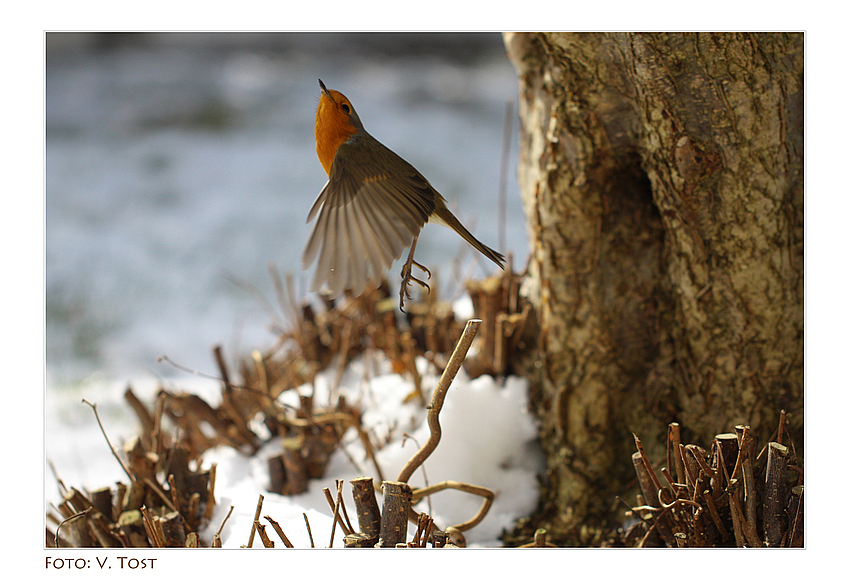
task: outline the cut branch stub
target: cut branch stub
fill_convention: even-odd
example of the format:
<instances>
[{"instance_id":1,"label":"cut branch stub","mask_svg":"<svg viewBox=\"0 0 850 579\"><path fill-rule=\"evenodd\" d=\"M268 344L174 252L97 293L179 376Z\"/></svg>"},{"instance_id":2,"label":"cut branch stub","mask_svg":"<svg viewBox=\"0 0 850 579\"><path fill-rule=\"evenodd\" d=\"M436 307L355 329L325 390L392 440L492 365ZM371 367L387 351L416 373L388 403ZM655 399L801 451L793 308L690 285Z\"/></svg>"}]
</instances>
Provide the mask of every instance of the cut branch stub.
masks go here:
<instances>
[{"instance_id":1,"label":"cut branch stub","mask_svg":"<svg viewBox=\"0 0 850 579\"><path fill-rule=\"evenodd\" d=\"M381 516L374 491L373 480L371 477L358 477L351 480L353 498L355 505L357 514L360 533L366 537L365 543L371 542L368 546L373 546L378 540L380 536L381 524Z\"/></svg>"},{"instance_id":2,"label":"cut branch stub","mask_svg":"<svg viewBox=\"0 0 850 579\"><path fill-rule=\"evenodd\" d=\"M787 516L785 509L787 498L787 447L772 441L768 446L768 454L765 480L764 523L765 544L769 547L777 547L781 545L783 536L787 529Z\"/></svg>"},{"instance_id":3,"label":"cut branch stub","mask_svg":"<svg viewBox=\"0 0 850 579\"><path fill-rule=\"evenodd\" d=\"M380 532L380 539L376 546L394 548L397 544L406 542L408 519L412 493L410 486L404 482L394 481L384 481L382 486L383 490L383 505Z\"/></svg>"}]
</instances>

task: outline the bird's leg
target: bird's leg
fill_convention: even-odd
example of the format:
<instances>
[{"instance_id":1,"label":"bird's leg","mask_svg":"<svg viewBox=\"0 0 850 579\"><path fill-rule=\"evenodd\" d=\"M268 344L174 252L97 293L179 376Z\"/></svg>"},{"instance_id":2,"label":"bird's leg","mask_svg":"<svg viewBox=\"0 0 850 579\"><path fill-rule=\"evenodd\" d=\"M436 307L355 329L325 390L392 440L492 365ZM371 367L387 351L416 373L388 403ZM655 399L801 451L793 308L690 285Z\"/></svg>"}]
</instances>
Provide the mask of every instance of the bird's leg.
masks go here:
<instances>
[{"instance_id":1,"label":"bird's leg","mask_svg":"<svg viewBox=\"0 0 850 579\"><path fill-rule=\"evenodd\" d=\"M427 274L429 280L432 274L427 268L415 261L413 258L418 238L418 233L413 239L407 260L404 265L401 272L402 280L400 290L400 310L404 313L404 305L405 299L412 299L409 290L410 283L414 282L425 288L430 292L430 286L423 281L412 276L412 266L415 265L420 269Z\"/></svg>"}]
</instances>

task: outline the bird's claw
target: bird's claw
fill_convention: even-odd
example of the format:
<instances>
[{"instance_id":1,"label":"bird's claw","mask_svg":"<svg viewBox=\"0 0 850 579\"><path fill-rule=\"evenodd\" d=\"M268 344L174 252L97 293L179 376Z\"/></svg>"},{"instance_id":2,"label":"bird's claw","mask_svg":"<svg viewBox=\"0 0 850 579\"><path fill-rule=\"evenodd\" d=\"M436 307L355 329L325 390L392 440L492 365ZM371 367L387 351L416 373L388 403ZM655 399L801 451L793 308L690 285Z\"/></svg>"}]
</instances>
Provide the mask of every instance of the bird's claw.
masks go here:
<instances>
[{"instance_id":1,"label":"bird's claw","mask_svg":"<svg viewBox=\"0 0 850 579\"><path fill-rule=\"evenodd\" d=\"M431 272L426 267L411 259L410 261L403 266L401 274L402 279L400 291L400 310L404 312L404 305L405 299L412 299L409 288L411 281L426 289L430 294L430 286L424 281L417 278L412 275L412 265L416 265L420 269L427 274L427 279L431 280Z\"/></svg>"}]
</instances>

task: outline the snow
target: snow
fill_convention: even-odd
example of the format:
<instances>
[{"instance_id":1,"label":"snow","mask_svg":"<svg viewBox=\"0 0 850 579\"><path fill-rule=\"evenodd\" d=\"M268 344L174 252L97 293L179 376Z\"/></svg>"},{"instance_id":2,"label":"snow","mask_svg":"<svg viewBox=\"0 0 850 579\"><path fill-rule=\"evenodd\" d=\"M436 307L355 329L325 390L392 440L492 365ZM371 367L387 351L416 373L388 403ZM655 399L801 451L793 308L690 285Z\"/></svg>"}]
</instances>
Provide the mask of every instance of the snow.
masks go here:
<instances>
[{"instance_id":1,"label":"snow","mask_svg":"<svg viewBox=\"0 0 850 579\"><path fill-rule=\"evenodd\" d=\"M184 373L156 360L161 354L199 372L216 373L210 347L222 342L229 363L275 340L267 327L278 320L246 286L267 297L275 295L266 265L273 261L281 273L294 273L296 300L306 299L299 255L309 230L304 217L325 179L315 157L312 126L320 76L331 87L347 91L373 134L416 165L446 195L460 219L492 244L496 237L497 203L505 103L516 100L516 75L495 35L492 47L459 47L465 59L413 53L384 58L368 52L345 52L345 59L329 58L348 37L328 35L237 36L200 34L145 37L148 41L102 48L72 45L88 37L54 36L48 49L45 77L45 264L44 504L60 500L52 467L65 484L87 491L126 480L83 398L95 404L114 447L137 434L138 422L122 396L128 384L149 405L160 387L196 393L215 406L220 398L218 381ZM536 431L526 408L526 383L513 377L499 385L489 378L470 380L461 372L450 389L441 416L444 437L437 451L409 481L416 486L448 479L486 486L498 494L486 519L466 536L475 545L495 545L502 530L535 507L539 454L529 451ZM297 547L309 546L303 514L307 512L317 545L327 546L331 516L321 489L363 473L377 477L351 432L344 449L332 457L326 475L297 498L268 494L264 458L280 445L273 439L252 458L225 447L211 450L203 458L203 467L217 462L217 508L203 538L208 543L232 504L234 510L223 531L224 546L235 549L246 543L259 492L265 495L263 512L278 521ZM338 388L364 408L364 426L389 441L377 454L385 477L393 478L428 435L419 401L403 402L414 386L404 377L392 375L377 354L349 366ZM467 262L451 259L463 244L451 231L434 227L419 241L417 257L433 266L435 289L454 297ZM446 489L429 498L439 525L465 521L477 512L481 499ZM528 250L517 183L512 177L507 184L506 247L521 264ZM336 374L318 376L315 400L327 401ZM425 389L431 390L439 377L424 359L419 361ZM470 298L452 300L459 320L473 316ZM260 40L285 37L296 43L262 46ZM494 267L481 263L475 273L491 273Z\"/></svg>"},{"instance_id":2,"label":"snow","mask_svg":"<svg viewBox=\"0 0 850 579\"><path fill-rule=\"evenodd\" d=\"M433 455L411 476L410 485L419 488L449 479L485 487L495 492L495 500L483 521L464 534L472 547L499 546L502 530L512 528L517 519L534 511L538 495L538 476L544 464L536 442L537 427L527 408L527 381L510 375L501 383L487 375L471 380L462 369L449 389L439 418L443 436ZM233 510L221 533L223 548L236 549L246 545L259 495L264 494L262 514L277 521L297 549L311 547L304 518L306 512L317 547L327 547L331 532L331 513L322 490L328 487L336 497L336 479L346 480L343 494L350 517L356 520L349 479L365 475L380 479L353 429L343 439L345 452L338 448L330 458L325 478L311 481L307 492L297 496L283 496L268 492L267 457L280 450L280 440L271 438L253 457L231 447L217 447L203 454L201 469L216 464L216 506L210 523L201 533L202 542L208 545L232 505ZM429 437L425 410L415 396L406 401L414 386L411 380L390 372L390 364L381 353L372 352L348 365L338 386L334 385L335 367L317 376L315 383L282 393L280 402L297 405L298 395L312 393L318 404L344 394L349 403L361 407L363 428L374 434L374 440L390 440L377 450L376 458L386 479L394 480L406 462ZM83 398L98 405L98 412L114 447L136 433L135 421L122 399L125 384L92 381L65 395L48 399L48 457L65 485L90 490L122 480L123 473L106 445L89 406L79 402ZM482 498L455 490L443 490L422 501L416 509L428 511L440 528L470 520L479 510ZM218 403L218 382L191 376L168 387L174 390L196 392L213 404ZM429 400L440 374L422 357L416 361L422 377L422 386ZM132 386L135 393L150 405L157 386L155 381ZM45 473L49 503L60 500L52 472ZM342 547L342 534L337 528L333 548ZM271 538L282 547L273 530L267 526ZM257 537L253 547L264 548Z\"/></svg>"}]
</instances>

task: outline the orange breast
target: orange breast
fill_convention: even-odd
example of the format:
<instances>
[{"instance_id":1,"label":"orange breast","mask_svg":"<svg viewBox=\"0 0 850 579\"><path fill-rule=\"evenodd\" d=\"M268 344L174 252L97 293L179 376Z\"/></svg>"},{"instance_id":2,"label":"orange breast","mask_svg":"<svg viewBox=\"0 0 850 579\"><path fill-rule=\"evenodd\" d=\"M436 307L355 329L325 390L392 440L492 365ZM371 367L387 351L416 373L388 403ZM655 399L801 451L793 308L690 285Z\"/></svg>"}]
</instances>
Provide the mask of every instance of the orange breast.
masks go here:
<instances>
[{"instance_id":1,"label":"orange breast","mask_svg":"<svg viewBox=\"0 0 850 579\"><path fill-rule=\"evenodd\" d=\"M333 101L326 95L322 93L317 110L315 127L316 149L319 160L327 174L330 175L331 167L338 147L357 133L357 129L350 123L349 116L340 109L338 103Z\"/></svg>"}]
</instances>

